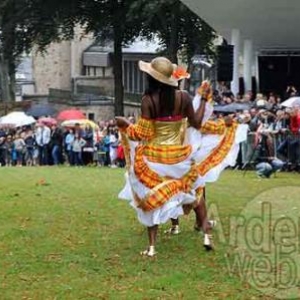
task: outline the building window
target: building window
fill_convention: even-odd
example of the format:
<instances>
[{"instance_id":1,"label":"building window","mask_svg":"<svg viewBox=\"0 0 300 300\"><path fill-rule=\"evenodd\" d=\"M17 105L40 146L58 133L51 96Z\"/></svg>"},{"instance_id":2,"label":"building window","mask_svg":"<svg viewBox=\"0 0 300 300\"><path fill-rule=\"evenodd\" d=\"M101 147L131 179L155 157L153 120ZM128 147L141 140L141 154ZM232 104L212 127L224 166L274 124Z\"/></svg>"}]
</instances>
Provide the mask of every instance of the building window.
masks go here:
<instances>
[{"instance_id":1,"label":"building window","mask_svg":"<svg viewBox=\"0 0 300 300\"><path fill-rule=\"evenodd\" d=\"M91 66L85 66L83 72L85 76L98 76L99 74L103 73L103 68Z\"/></svg>"},{"instance_id":2,"label":"building window","mask_svg":"<svg viewBox=\"0 0 300 300\"><path fill-rule=\"evenodd\" d=\"M123 79L124 89L126 93L137 94L141 94L144 92L145 84L145 77L143 73L139 70L137 61L124 61L123 64Z\"/></svg>"},{"instance_id":3,"label":"building window","mask_svg":"<svg viewBox=\"0 0 300 300\"><path fill-rule=\"evenodd\" d=\"M95 114L93 113L88 113L88 120L90 120L94 121L95 119Z\"/></svg>"}]
</instances>

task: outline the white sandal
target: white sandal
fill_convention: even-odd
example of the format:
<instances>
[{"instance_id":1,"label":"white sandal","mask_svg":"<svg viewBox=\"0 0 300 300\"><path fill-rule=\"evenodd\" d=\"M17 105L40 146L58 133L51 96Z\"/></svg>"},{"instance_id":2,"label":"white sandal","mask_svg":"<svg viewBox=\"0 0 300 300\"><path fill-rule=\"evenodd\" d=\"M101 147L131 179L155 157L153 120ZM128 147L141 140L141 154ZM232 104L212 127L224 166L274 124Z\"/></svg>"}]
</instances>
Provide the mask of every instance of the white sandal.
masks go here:
<instances>
[{"instance_id":1,"label":"white sandal","mask_svg":"<svg viewBox=\"0 0 300 300\"><path fill-rule=\"evenodd\" d=\"M208 251L214 250L214 248L212 240L212 235L208 234L204 234L204 244L203 244L205 249Z\"/></svg>"},{"instance_id":2,"label":"white sandal","mask_svg":"<svg viewBox=\"0 0 300 300\"><path fill-rule=\"evenodd\" d=\"M143 256L154 257L157 253L155 250L154 246L149 246L149 248L139 253Z\"/></svg>"},{"instance_id":3,"label":"white sandal","mask_svg":"<svg viewBox=\"0 0 300 300\"><path fill-rule=\"evenodd\" d=\"M174 226L173 226L167 230L164 231L165 234L177 235L181 232L179 226L180 225L176 225Z\"/></svg>"}]
</instances>

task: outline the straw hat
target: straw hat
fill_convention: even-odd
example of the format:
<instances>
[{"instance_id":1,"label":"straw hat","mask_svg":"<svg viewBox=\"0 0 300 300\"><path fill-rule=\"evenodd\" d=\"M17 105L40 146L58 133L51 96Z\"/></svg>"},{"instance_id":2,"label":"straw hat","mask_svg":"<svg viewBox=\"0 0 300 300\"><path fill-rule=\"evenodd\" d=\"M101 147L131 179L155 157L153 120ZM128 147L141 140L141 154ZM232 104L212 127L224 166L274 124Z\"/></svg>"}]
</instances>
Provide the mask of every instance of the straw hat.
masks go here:
<instances>
[{"instance_id":1,"label":"straw hat","mask_svg":"<svg viewBox=\"0 0 300 300\"><path fill-rule=\"evenodd\" d=\"M148 74L155 79L164 84L176 87L178 86L178 80L177 80L173 77L174 67L174 66L167 58L163 57L158 57L154 59L149 63L143 61L139 61L139 66L140 70Z\"/></svg>"}]
</instances>

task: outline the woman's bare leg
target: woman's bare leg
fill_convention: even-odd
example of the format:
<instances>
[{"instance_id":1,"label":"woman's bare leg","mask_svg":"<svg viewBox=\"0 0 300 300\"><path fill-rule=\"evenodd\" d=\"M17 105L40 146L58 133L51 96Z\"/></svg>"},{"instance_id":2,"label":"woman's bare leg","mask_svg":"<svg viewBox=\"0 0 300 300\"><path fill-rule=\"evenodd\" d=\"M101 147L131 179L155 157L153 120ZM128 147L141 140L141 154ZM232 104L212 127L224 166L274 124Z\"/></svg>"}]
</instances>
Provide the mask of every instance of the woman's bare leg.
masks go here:
<instances>
[{"instance_id":1,"label":"woman's bare leg","mask_svg":"<svg viewBox=\"0 0 300 300\"><path fill-rule=\"evenodd\" d=\"M179 224L179 218L175 219L172 219L171 217L171 228L170 228L163 233L169 234L176 235L180 233Z\"/></svg>"},{"instance_id":2,"label":"woman's bare leg","mask_svg":"<svg viewBox=\"0 0 300 300\"><path fill-rule=\"evenodd\" d=\"M211 226L208 221L207 215L206 202L204 197L202 196L200 201L197 207L194 208L194 209L196 216L197 224L200 225L201 223L201 227L204 234L204 246L207 251L212 250L213 248L211 233Z\"/></svg>"},{"instance_id":3,"label":"woman's bare leg","mask_svg":"<svg viewBox=\"0 0 300 300\"><path fill-rule=\"evenodd\" d=\"M148 234L149 242L149 246L155 246L156 242L157 233L158 229L158 225L155 225L151 227L148 227Z\"/></svg>"},{"instance_id":4,"label":"woman's bare leg","mask_svg":"<svg viewBox=\"0 0 300 300\"><path fill-rule=\"evenodd\" d=\"M143 255L151 257L155 255L156 254L155 249L156 240L157 236L158 229L158 225L155 225L151 227L146 228L148 229L148 233L149 245L148 249L140 253Z\"/></svg>"}]
</instances>

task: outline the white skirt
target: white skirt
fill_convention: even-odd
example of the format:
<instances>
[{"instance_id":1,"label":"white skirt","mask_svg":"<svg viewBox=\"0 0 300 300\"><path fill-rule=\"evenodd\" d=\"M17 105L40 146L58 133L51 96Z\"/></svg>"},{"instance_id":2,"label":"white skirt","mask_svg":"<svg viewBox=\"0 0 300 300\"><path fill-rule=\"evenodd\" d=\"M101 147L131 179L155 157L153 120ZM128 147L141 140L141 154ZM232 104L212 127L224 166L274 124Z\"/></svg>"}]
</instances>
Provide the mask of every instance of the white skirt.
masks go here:
<instances>
[{"instance_id":1,"label":"white skirt","mask_svg":"<svg viewBox=\"0 0 300 300\"><path fill-rule=\"evenodd\" d=\"M247 138L248 125L239 125L236 130L234 140L229 150L219 163L206 171L203 176L198 175L198 177L194 183L193 187L189 193L180 192L166 201L163 205L158 208L151 211L145 211L138 207L134 198L133 191L141 200L149 193L150 189L140 182L135 173L132 164L125 177L126 181L125 187L119 194L119 198L129 201L130 205L136 210L139 221L144 225L149 227L165 223L171 218L177 218L183 214L183 205L195 203L196 199L196 189L200 187L204 187L207 182L213 182L217 181L221 173L226 167L235 165L237 156L239 152L239 144ZM202 135L197 129L189 128L186 133L185 143L192 145L192 153L183 161L179 163L171 165L150 162L144 157L145 162L149 168L160 176L167 176L176 179L180 178L188 173L193 163L200 164L213 152L217 150L224 136L214 135ZM135 150L138 145L138 142L130 142L130 159L134 163L135 155Z\"/></svg>"}]
</instances>

